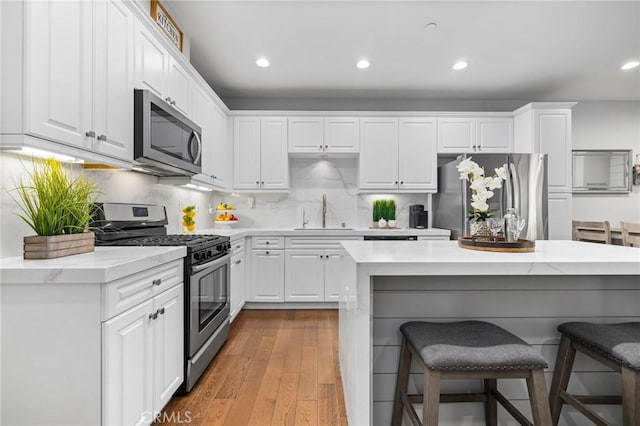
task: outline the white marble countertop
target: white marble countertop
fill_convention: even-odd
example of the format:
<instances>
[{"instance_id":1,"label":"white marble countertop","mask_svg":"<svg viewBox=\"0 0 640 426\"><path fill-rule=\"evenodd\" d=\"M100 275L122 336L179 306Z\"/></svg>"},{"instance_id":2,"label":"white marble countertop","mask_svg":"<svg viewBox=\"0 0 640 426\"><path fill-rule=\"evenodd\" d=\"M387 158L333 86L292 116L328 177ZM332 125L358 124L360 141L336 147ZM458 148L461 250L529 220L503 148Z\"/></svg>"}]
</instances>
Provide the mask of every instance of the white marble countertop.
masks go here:
<instances>
[{"instance_id":1,"label":"white marble countertop","mask_svg":"<svg viewBox=\"0 0 640 426\"><path fill-rule=\"evenodd\" d=\"M74 284L85 284L106 283L186 256L186 247L96 247L94 252L43 260L26 260L21 257L13 257L0 259L0 283L15 284L59 283Z\"/></svg>"},{"instance_id":2,"label":"white marble countertop","mask_svg":"<svg viewBox=\"0 0 640 426\"><path fill-rule=\"evenodd\" d=\"M531 253L502 253L478 251L460 248L456 241L342 241L343 246L359 266L365 266L369 275L640 275L640 249L636 248L573 241L553 240L536 240L536 251Z\"/></svg>"},{"instance_id":3,"label":"white marble countertop","mask_svg":"<svg viewBox=\"0 0 640 426\"><path fill-rule=\"evenodd\" d=\"M195 233L202 234L217 234L231 237L258 236L329 236L333 237L346 236L362 236L403 235L430 236L437 237L450 237L450 230L434 228L420 229L413 228L379 229L362 228L342 229L337 228L323 229L313 228L304 230L289 228L221 228L216 227L199 229Z\"/></svg>"}]
</instances>

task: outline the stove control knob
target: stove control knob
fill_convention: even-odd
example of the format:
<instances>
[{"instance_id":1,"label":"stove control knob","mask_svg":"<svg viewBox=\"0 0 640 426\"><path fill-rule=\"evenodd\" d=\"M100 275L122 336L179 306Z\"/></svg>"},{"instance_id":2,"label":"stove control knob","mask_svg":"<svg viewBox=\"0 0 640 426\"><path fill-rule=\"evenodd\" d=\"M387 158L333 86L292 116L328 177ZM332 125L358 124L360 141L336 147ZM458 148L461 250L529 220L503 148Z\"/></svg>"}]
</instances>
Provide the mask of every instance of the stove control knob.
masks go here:
<instances>
[{"instance_id":1,"label":"stove control knob","mask_svg":"<svg viewBox=\"0 0 640 426\"><path fill-rule=\"evenodd\" d=\"M200 253L195 253L194 255L194 259L197 261L198 261L202 258L201 257Z\"/></svg>"},{"instance_id":2,"label":"stove control knob","mask_svg":"<svg viewBox=\"0 0 640 426\"><path fill-rule=\"evenodd\" d=\"M216 247L216 251L220 252L223 251L224 251L224 245L217 245Z\"/></svg>"},{"instance_id":3,"label":"stove control knob","mask_svg":"<svg viewBox=\"0 0 640 426\"><path fill-rule=\"evenodd\" d=\"M214 254L213 254L212 250L209 250L207 253L207 257L209 258L213 257Z\"/></svg>"}]
</instances>

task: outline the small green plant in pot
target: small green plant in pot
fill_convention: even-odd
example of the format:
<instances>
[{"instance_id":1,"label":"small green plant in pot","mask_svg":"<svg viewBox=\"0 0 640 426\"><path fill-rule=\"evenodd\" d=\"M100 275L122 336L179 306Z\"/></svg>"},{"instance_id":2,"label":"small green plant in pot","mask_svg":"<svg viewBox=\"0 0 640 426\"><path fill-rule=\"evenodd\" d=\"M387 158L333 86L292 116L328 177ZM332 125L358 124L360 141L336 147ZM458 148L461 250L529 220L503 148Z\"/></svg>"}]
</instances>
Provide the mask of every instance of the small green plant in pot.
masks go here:
<instances>
[{"instance_id":1,"label":"small green plant in pot","mask_svg":"<svg viewBox=\"0 0 640 426\"><path fill-rule=\"evenodd\" d=\"M396 217L396 205L395 200L391 199L387 200L386 201L386 212L388 224L389 227L394 228L397 226Z\"/></svg>"},{"instance_id":2,"label":"small green plant in pot","mask_svg":"<svg viewBox=\"0 0 640 426\"><path fill-rule=\"evenodd\" d=\"M92 251L94 247L94 233L88 232L96 198L100 192L96 185L88 180L82 175L76 178L72 178L72 171L57 160L34 160L34 168L25 178L21 178L18 185L14 190L19 196L13 197L21 212L16 214L34 230L37 236L24 237L24 259L38 259L51 258Z\"/></svg>"}]
</instances>

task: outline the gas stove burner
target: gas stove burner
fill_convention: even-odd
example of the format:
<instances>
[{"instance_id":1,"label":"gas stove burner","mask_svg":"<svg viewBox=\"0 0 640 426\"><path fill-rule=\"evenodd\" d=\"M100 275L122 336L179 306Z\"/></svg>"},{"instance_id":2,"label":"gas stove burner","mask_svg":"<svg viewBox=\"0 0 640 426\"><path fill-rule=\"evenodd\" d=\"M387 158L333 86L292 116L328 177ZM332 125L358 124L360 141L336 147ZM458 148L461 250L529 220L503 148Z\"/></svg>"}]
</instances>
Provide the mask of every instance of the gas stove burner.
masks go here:
<instances>
[{"instance_id":1,"label":"gas stove burner","mask_svg":"<svg viewBox=\"0 0 640 426\"><path fill-rule=\"evenodd\" d=\"M164 235L144 237L133 238L122 241L117 245L144 246L172 246L181 245L192 246L205 243L208 244L215 244L219 241L224 241L225 237L217 235L206 234L194 235L171 234L173 235Z\"/></svg>"}]
</instances>

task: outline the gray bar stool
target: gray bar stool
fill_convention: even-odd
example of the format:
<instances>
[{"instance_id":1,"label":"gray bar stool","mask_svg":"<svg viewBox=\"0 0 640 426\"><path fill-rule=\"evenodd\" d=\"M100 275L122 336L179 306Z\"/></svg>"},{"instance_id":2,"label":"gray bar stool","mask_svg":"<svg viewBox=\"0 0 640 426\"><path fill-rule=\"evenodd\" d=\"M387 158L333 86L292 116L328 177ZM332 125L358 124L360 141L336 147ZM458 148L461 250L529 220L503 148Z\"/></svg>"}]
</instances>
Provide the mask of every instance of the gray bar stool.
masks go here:
<instances>
[{"instance_id":1,"label":"gray bar stool","mask_svg":"<svg viewBox=\"0 0 640 426\"><path fill-rule=\"evenodd\" d=\"M597 425L608 425L603 418L589 408L584 404L622 404L624 426L640 426L640 322L634 322L614 324L600 324L584 322L569 322L558 325L558 330L562 335L550 391L549 400L551 408L553 424L558 424L563 404L569 404ZM576 351L581 352L622 374L622 389L621 396L601 395L572 395L566 392Z\"/></svg>"},{"instance_id":2,"label":"gray bar stool","mask_svg":"<svg viewBox=\"0 0 640 426\"><path fill-rule=\"evenodd\" d=\"M487 425L497 425L497 401L522 425L531 425L528 419L511 404L497 389L497 379L510 378L521 378L526 379L535 426L551 426L551 419L543 371L547 366L543 357L522 339L493 324L479 321L443 322L405 322L400 328L402 340L392 421L393 426L401 426L403 412L406 408L410 420L415 425L438 426L439 402L483 402L485 406L485 421ZM484 393L440 394L440 379L484 379ZM422 395L408 395L407 391L412 354L421 361L424 375L424 390ZM423 423L421 423L413 404L423 402Z\"/></svg>"}]
</instances>

